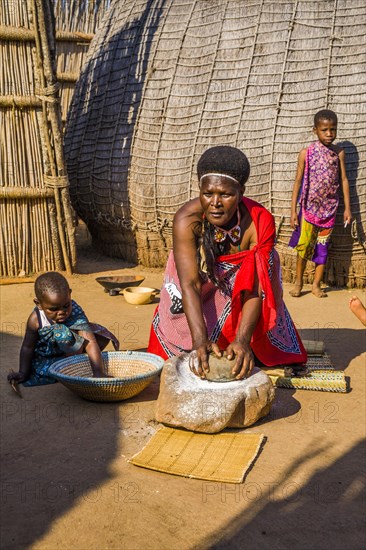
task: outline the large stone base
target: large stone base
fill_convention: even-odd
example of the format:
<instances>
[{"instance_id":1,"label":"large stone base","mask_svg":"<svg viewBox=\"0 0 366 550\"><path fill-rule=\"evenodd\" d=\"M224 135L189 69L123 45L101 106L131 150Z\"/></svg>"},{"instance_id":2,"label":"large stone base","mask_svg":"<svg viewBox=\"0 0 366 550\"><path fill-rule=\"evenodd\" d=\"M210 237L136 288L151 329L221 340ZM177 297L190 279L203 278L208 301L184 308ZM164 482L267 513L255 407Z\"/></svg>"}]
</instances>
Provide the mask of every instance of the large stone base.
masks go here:
<instances>
[{"instance_id":1,"label":"large stone base","mask_svg":"<svg viewBox=\"0 0 366 550\"><path fill-rule=\"evenodd\" d=\"M193 374L189 368L189 354L183 354L166 361L162 371L159 396L157 401L156 420L170 426L185 428L189 430L207 433L216 433L227 427L243 428L251 425L269 413L274 396L274 388L270 379L264 372L256 367L250 377L241 381L217 382L202 380Z\"/></svg>"}]
</instances>

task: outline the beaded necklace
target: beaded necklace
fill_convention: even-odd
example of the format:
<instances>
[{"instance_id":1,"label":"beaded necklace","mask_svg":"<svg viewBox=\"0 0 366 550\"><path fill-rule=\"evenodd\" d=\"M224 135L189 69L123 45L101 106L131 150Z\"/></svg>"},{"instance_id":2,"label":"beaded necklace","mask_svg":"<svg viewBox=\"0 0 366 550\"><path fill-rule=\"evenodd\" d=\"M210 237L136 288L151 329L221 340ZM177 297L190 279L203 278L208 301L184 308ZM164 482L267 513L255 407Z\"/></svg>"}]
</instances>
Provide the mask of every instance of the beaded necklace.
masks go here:
<instances>
[{"instance_id":1,"label":"beaded necklace","mask_svg":"<svg viewBox=\"0 0 366 550\"><path fill-rule=\"evenodd\" d=\"M240 240L241 236L241 229L240 222L241 220L239 207L238 205L237 212L237 223L234 227L229 230L225 230L224 228L217 226L213 224L214 228L214 238L215 242L220 243L224 242L228 236L234 245ZM241 244L237 245L238 251L240 251L240 245Z\"/></svg>"}]
</instances>

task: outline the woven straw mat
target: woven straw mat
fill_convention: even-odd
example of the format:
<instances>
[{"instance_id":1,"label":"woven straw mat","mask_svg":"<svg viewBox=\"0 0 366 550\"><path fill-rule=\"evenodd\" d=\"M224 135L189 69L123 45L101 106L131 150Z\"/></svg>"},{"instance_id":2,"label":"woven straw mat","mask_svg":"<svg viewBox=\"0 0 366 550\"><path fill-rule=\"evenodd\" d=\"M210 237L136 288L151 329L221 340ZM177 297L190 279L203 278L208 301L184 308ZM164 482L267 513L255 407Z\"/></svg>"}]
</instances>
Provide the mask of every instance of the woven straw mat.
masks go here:
<instances>
[{"instance_id":1,"label":"woven straw mat","mask_svg":"<svg viewBox=\"0 0 366 550\"><path fill-rule=\"evenodd\" d=\"M291 377L284 376L284 368L268 368L263 369L271 379L273 384L277 387L295 389L299 389L323 391L344 393L348 391L347 383L344 371L339 371L335 370L330 357L327 353L322 356L316 356L308 357L306 365L308 372L307 376Z\"/></svg>"},{"instance_id":2,"label":"woven straw mat","mask_svg":"<svg viewBox=\"0 0 366 550\"><path fill-rule=\"evenodd\" d=\"M245 475L257 456L264 438L264 434L248 433L233 433L225 432L218 434L202 434L173 428L163 427L152 437L144 448L129 460L134 465L157 471L186 477L218 482L241 483Z\"/></svg>"}]
</instances>

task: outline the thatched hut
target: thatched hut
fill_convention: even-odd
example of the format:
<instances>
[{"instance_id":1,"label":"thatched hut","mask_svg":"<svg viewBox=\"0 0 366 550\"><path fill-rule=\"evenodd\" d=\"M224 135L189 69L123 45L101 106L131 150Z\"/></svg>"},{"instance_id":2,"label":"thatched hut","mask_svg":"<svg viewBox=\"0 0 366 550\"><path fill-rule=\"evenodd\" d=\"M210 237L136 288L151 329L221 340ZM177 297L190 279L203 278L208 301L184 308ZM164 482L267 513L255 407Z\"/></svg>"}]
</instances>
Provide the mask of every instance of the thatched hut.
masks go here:
<instances>
[{"instance_id":1,"label":"thatched hut","mask_svg":"<svg viewBox=\"0 0 366 550\"><path fill-rule=\"evenodd\" d=\"M171 242L172 219L178 207L198 193L195 170L197 159L207 147L217 144L228 144L240 147L248 154L252 168L246 194L264 204L274 214L278 231L278 249L282 257L285 281L292 278L295 256L286 246L290 236L289 216L292 187L299 150L312 140L312 118L317 109L329 107L339 114L339 138L346 150L355 224L345 231L339 214L327 275L328 282L339 285L361 286L365 284L365 237L361 226L366 217L365 163L365 53L366 15L363 0L309 1L219 1L187 0L178 3L161 0L115 0L91 44L70 109L65 143L73 204L90 229L95 245L106 253L152 266L164 265Z\"/></svg>"}]
</instances>

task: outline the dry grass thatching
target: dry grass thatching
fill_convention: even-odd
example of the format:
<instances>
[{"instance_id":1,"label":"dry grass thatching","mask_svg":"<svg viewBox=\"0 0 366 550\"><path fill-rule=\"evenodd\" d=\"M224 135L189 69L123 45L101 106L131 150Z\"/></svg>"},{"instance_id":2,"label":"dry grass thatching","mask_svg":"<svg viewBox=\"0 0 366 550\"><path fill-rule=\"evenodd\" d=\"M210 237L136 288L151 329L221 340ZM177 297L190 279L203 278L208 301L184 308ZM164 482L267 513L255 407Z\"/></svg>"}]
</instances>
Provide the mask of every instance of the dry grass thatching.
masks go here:
<instances>
[{"instance_id":1,"label":"dry grass thatching","mask_svg":"<svg viewBox=\"0 0 366 550\"><path fill-rule=\"evenodd\" d=\"M339 285L364 286L366 278L365 257L365 237L362 227L366 217L365 164L365 58L366 8L363 0L304 0L280 1L258 0L220 2L145 0L115 0L112 5L91 46L76 89L68 123L66 149L73 202L79 214L88 224L97 246L112 255L136 259L149 266L163 266L171 243L172 216L180 206L198 193L195 168L198 157L209 146L226 143L243 148L251 159L252 171L246 194L264 204L274 214L278 230L278 249L282 258L285 281L293 278L295 253L286 246L291 233L289 222L291 194L298 151L312 140L312 119L315 112L324 107L334 109L339 117L338 139L346 148L353 214L356 220L352 234L343 228L340 209L327 271L327 282Z\"/></svg>"}]
</instances>

